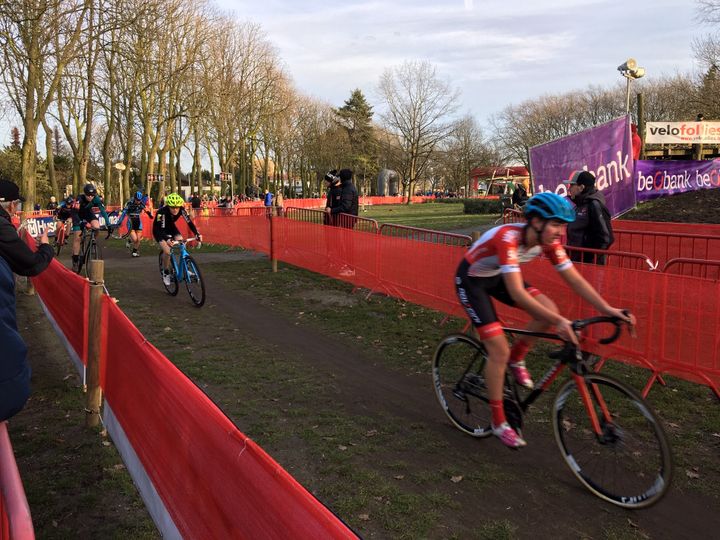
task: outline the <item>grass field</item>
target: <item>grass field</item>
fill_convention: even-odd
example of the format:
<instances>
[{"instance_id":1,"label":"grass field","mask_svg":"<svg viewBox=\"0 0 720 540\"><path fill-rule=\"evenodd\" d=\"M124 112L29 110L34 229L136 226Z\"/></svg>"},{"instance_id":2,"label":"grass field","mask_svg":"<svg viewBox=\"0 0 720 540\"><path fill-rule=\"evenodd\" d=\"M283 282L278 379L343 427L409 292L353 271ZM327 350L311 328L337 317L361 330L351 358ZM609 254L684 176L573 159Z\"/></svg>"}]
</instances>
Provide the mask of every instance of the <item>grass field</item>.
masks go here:
<instances>
[{"instance_id":1,"label":"grass field","mask_svg":"<svg viewBox=\"0 0 720 540\"><path fill-rule=\"evenodd\" d=\"M361 217L372 218L381 223L390 223L407 226L444 231L461 231L466 234L473 230L479 230L484 229L491 225L499 218L499 214L483 215L474 214L467 215L463 213L463 203L424 203L409 205L387 205L369 206L366 211L360 213Z\"/></svg>"}]
</instances>

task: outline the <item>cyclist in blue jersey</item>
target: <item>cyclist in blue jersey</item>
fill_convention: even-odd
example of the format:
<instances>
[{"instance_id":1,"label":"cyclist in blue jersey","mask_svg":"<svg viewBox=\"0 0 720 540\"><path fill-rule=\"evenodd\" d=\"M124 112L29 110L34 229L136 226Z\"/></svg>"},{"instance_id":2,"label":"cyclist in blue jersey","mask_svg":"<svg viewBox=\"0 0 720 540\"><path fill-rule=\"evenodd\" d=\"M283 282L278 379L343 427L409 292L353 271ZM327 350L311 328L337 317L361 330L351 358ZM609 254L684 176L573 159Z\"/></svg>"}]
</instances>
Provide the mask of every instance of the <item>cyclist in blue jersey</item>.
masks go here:
<instances>
[{"instance_id":1,"label":"cyclist in blue jersey","mask_svg":"<svg viewBox=\"0 0 720 540\"><path fill-rule=\"evenodd\" d=\"M93 229L95 236L100 228L100 223L97 217L93 211L93 208L97 207L105 221L108 230L111 231L112 229L104 204L98 195L94 185L88 182L83 189L83 194L78 197L73 204L73 210L71 216L73 220L73 224L72 228L73 234L72 257L73 271L78 273L79 265L79 258L81 238L81 232L85 223Z\"/></svg>"},{"instance_id":2,"label":"cyclist in blue jersey","mask_svg":"<svg viewBox=\"0 0 720 540\"><path fill-rule=\"evenodd\" d=\"M143 195L142 191L137 191L134 195L125 205L117 223L121 224L126 215L128 219L127 226L129 233L128 247L132 246L132 257L139 257L139 247L143 229L141 215L144 211L152 220L152 214L147 208L149 198Z\"/></svg>"}]
</instances>

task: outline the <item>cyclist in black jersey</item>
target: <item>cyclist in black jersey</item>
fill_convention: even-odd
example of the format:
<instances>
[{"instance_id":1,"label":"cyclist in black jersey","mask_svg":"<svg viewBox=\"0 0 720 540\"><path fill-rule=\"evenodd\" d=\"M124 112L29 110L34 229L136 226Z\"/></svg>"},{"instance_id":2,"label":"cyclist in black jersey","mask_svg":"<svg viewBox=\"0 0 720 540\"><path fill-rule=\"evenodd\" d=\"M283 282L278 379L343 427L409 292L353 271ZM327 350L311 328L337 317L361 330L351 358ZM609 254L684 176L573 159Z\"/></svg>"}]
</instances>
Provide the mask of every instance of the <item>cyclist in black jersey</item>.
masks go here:
<instances>
[{"instance_id":1,"label":"cyclist in black jersey","mask_svg":"<svg viewBox=\"0 0 720 540\"><path fill-rule=\"evenodd\" d=\"M176 193L172 193L165 197L164 205L157 212L153 221L153 237L162 249L163 255L163 263L165 271L163 279L167 285L171 285L171 277L169 272L171 245L169 241L176 240L182 240L182 236L176 225L176 221L182 217L199 242L201 242L201 236L192 220L187 212L184 208L184 202L181 196Z\"/></svg>"},{"instance_id":2,"label":"cyclist in black jersey","mask_svg":"<svg viewBox=\"0 0 720 540\"><path fill-rule=\"evenodd\" d=\"M143 228L141 215L144 211L152 220L152 213L147 208L149 198L143 195L142 191L137 191L134 195L125 205L118 221L118 225L122 223L123 219L127 216L128 220L128 228L129 234L128 247L132 246L132 257L139 257L139 247Z\"/></svg>"},{"instance_id":3,"label":"cyclist in black jersey","mask_svg":"<svg viewBox=\"0 0 720 540\"><path fill-rule=\"evenodd\" d=\"M97 217L93 211L93 208L97 207L105 221L108 231L112 230L109 219L103 203L97 193L95 186L90 183L84 186L82 195L78 196L71 210L73 238L72 253L73 271L77 273L79 266L79 258L82 228L85 223L94 230L95 235L100 228L100 223Z\"/></svg>"}]
</instances>

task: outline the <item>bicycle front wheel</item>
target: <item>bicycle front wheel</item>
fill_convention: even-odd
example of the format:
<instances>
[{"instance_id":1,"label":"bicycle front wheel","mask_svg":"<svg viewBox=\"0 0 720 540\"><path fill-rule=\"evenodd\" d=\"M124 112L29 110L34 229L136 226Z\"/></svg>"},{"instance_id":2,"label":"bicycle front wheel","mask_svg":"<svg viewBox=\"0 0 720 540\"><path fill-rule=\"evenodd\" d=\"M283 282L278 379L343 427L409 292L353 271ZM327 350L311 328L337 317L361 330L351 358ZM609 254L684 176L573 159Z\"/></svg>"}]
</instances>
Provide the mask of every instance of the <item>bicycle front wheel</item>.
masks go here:
<instances>
[{"instance_id":1,"label":"bicycle front wheel","mask_svg":"<svg viewBox=\"0 0 720 540\"><path fill-rule=\"evenodd\" d=\"M205 285L198 267L193 258L189 255L184 258L185 264L185 284L188 292L195 306L200 307L205 303Z\"/></svg>"},{"instance_id":2,"label":"bicycle front wheel","mask_svg":"<svg viewBox=\"0 0 720 540\"><path fill-rule=\"evenodd\" d=\"M433 362L433 380L437 398L446 415L458 429L474 437L486 437L492 434L491 424L491 415L484 376L484 370L487 359L486 351L478 341L464 334L455 334L445 337L435 352Z\"/></svg>"},{"instance_id":3,"label":"bicycle front wheel","mask_svg":"<svg viewBox=\"0 0 720 540\"><path fill-rule=\"evenodd\" d=\"M672 460L669 445L659 420L642 398L631 389L609 377L593 373L581 378L588 392L581 392L573 378L561 387L553 405L553 425L556 440L567 464L580 482L598 497L618 506L634 509L650 506L660 500L669 488L672 475ZM588 407L592 407L599 423L600 433L596 433L591 424ZM586 406L583 394L589 398Z\"/></svg>"}]
</instances>

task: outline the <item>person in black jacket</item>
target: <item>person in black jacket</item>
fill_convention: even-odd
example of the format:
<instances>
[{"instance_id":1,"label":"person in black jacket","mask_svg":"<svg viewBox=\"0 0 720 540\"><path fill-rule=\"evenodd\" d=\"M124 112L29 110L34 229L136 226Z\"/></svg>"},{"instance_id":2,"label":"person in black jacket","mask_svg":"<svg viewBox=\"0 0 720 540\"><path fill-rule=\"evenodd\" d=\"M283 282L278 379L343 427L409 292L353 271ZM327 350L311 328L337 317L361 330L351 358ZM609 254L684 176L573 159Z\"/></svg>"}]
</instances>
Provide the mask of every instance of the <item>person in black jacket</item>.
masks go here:
<instances>
[{"instance_id":1,"label":"person in black jacket","mask_svg":"<svg viewBox=\"0 0 720 540\"><path fill-rule=\"evenodd\" d=\"M324 179L327 183L327 195L324 220L324 225L336 225L337 219L337 213L333 216L332 209L340 207L342 190L341 182L336 170L331 170L325 174Z\"/></svg>"},{"instance_id":2,"label":"person in black jacket","mask_svg":"<svg viewBox=\"0 0 720 540\"><path fill-rule=\"evenodd\" d=\"M346 229L353 229L357 221L359 206L359 199L357 190L353 183L353 171L349 169L341 169L338 174L340 181L340 201L338 205L334 206L330 209L330 215L335 224ZM353 237L350 235L344 235L339 246L339 254L342 265L338 274L343 277L351 277L355 275L355 271L353 267Z\"/></svg>"},{"instance_id":3,"label":"person in black jacket","mask_svg":"<svg viewBox=\"0 0 720 540\"><path fill-rule=\"evenodd\" d=\"M17 209L17 203L23 201L16 184L4 178L0 178L0 346L2 351L0 355L0 421L6 420L21 410L30 395L30 378L31 370L27 360L27 347L18 331L16 319L15 288L14 273L25 276L35 276L45 270L52 260L54 253L48 242L47 234L43 233L38 239L40 244L37 251L33 252L19 236L11 220L11 216Z\"/></svg>"},{"instance_id":4,"label":"person in black jacket","mask_svg":"<svg viewBox=\"0 0 720 540\"><path fill-rule=\"evenodd\" d=\"M606 250L610 247L614 240L610 214L606 206L604 195L595 188L595 178L593 174L585 170L576 172L566 183L570 199L575 203L576 220L567 226L567 245L578 247ZM569 250L572 261L605 265L605 255Z\"/></svg>"}]
</instances>

